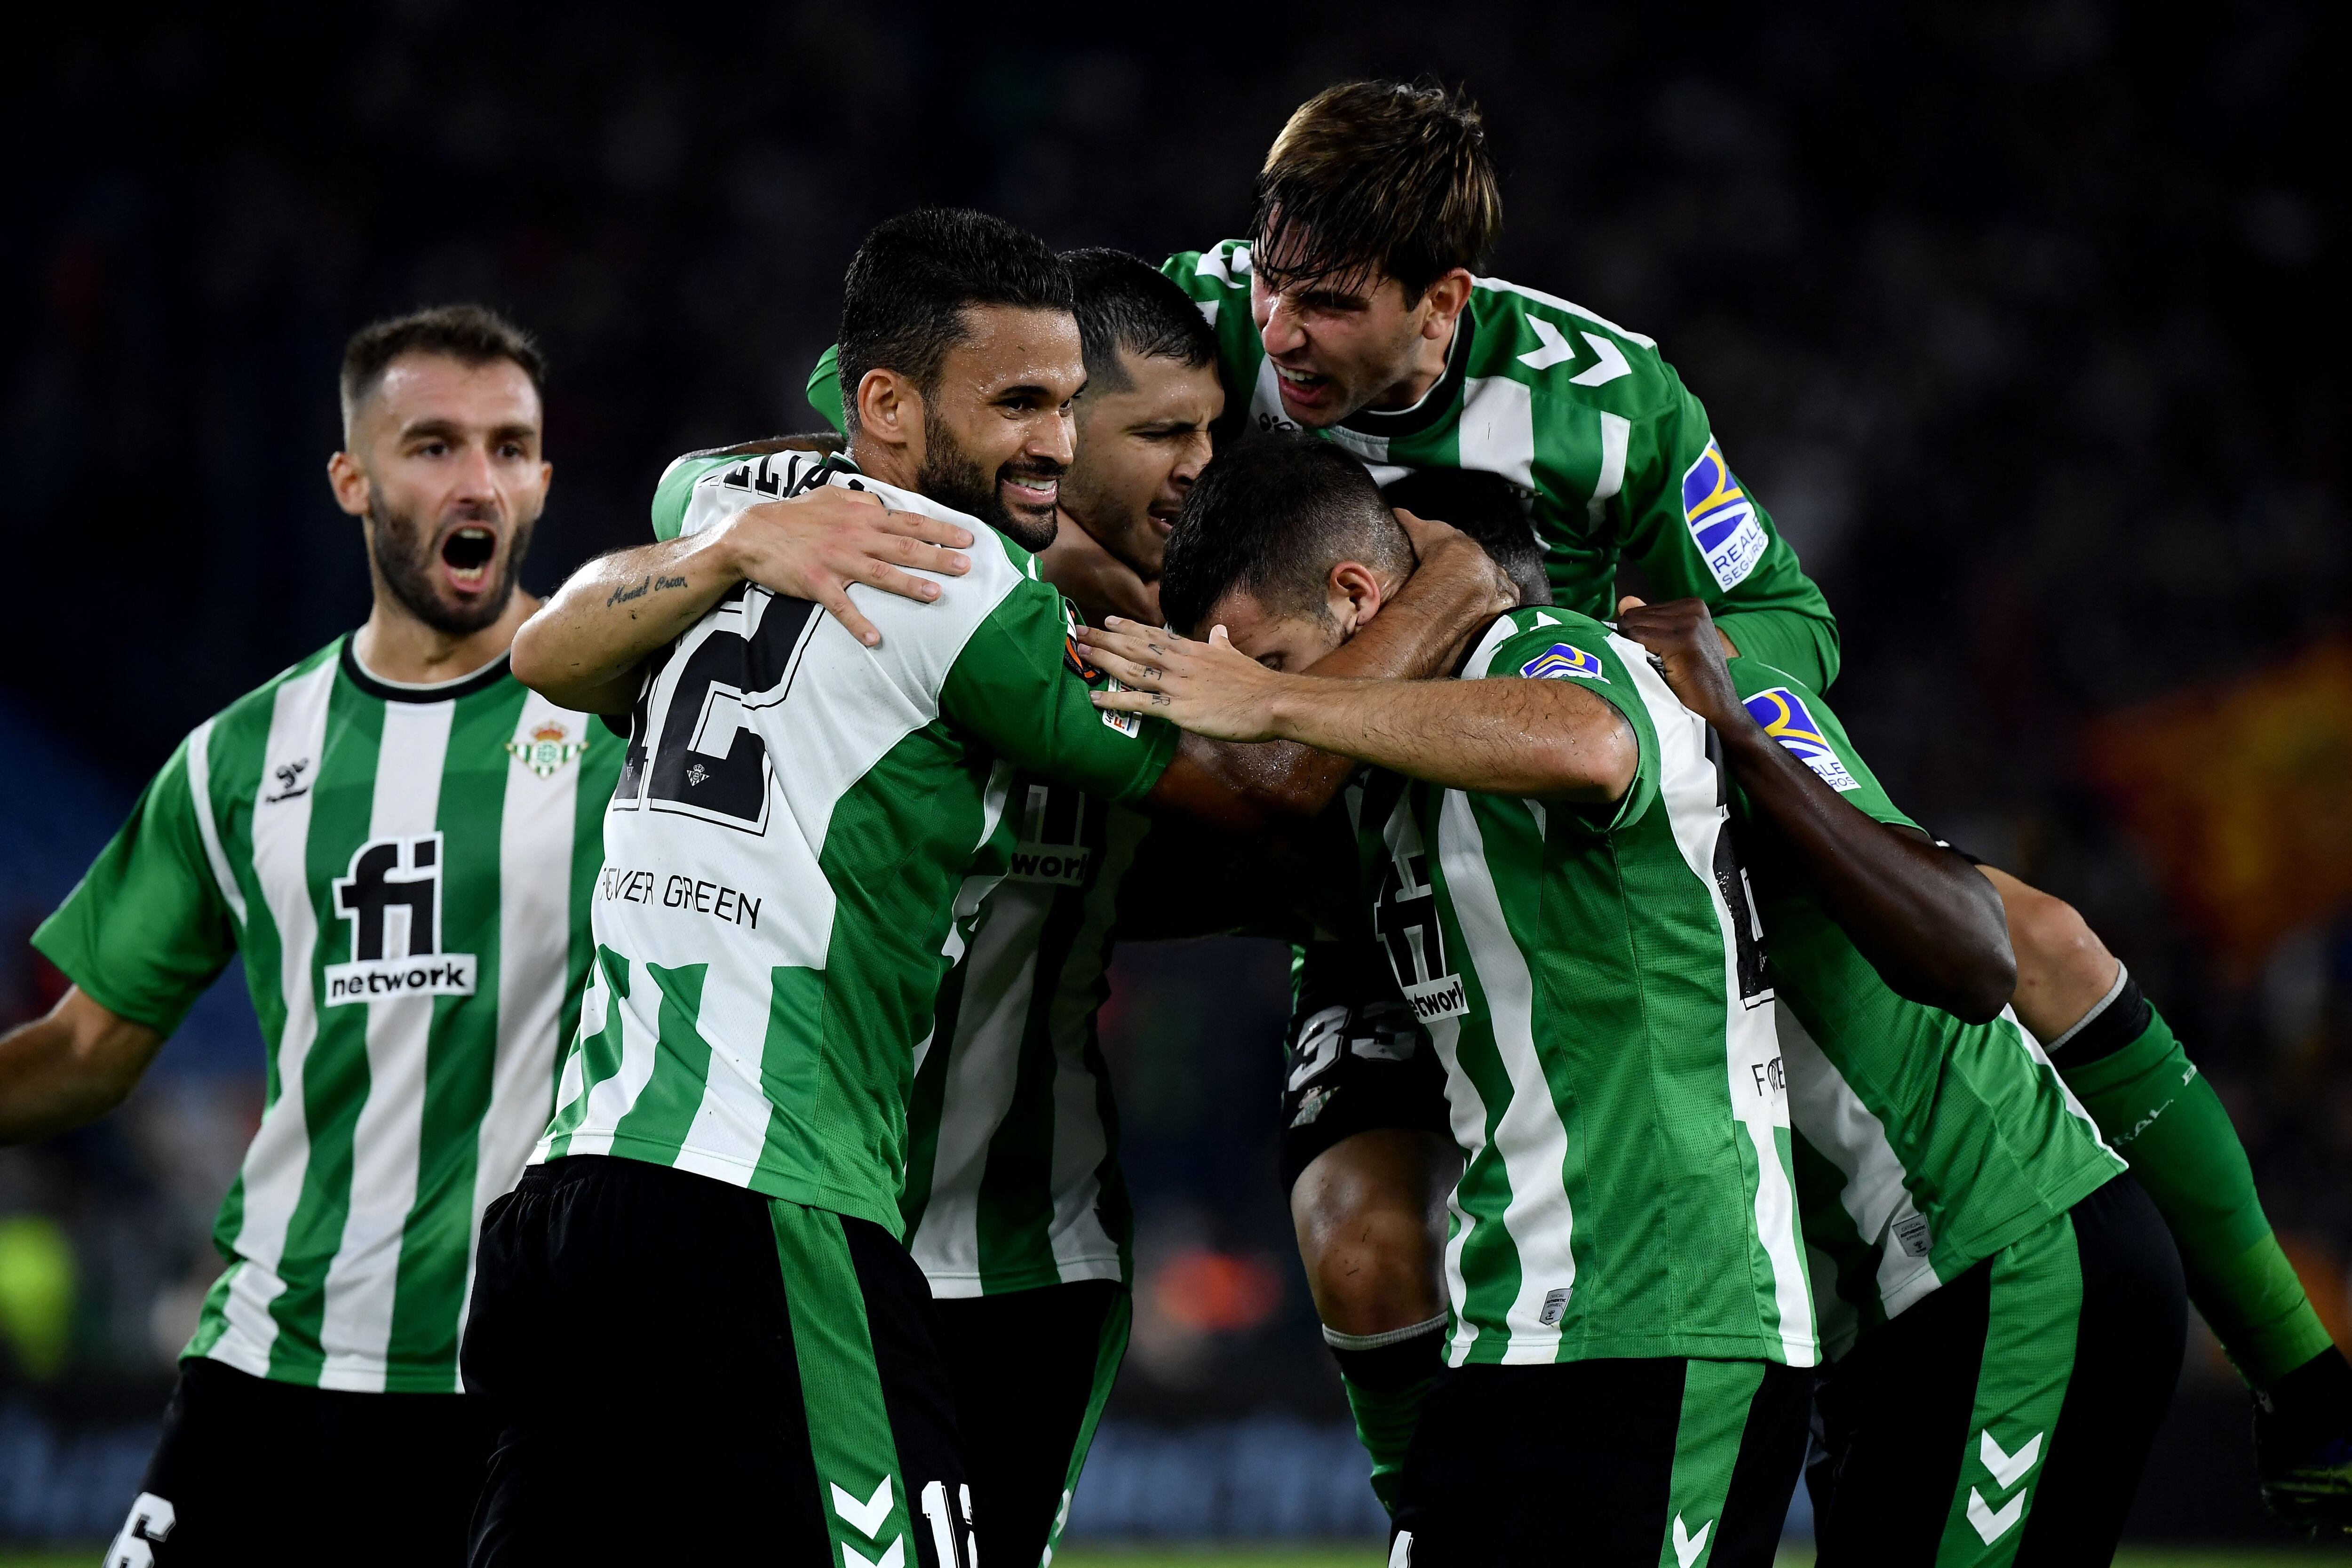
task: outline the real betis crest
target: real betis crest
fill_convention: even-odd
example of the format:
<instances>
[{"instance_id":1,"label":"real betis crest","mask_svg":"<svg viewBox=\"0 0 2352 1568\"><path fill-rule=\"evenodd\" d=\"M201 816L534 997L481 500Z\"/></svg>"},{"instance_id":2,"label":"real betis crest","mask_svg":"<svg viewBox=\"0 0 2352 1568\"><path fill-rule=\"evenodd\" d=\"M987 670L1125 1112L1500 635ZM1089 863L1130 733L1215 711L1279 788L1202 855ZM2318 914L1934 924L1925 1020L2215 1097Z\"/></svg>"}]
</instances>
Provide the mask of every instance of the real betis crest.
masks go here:
<instances>
[{"instance_id":1,"label":"real betis crest","mask_svg":"<svg viewBox=\"0 0 2352 1568\"><path fill-rule=\"evenodd\" d=\"M551 720L535 728L527 741L509 741L504 747L515 759L541 778L551 778L588 749L588 741L572 741L567 726Z\"/></svg>"}]
</instances>

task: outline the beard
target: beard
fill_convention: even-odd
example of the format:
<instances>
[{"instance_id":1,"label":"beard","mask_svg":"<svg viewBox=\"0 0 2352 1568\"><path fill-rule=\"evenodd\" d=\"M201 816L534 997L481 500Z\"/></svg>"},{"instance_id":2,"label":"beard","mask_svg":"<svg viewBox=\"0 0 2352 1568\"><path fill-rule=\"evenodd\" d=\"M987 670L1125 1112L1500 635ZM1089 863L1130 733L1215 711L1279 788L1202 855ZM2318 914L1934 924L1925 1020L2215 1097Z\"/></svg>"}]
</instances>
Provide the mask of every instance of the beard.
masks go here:
<instances>
[{"instance_id":1,"label":"beard","mask_svg":"<svg viewBox=\"0 0 2352 1568\"><path fill-rule=\"evenodd\" d=\"M533 521L519 521L509 533L506 556L492 587L469 602L447 597L434 571L438 560L432 533L413 514L394 510L372 483L369 508L371 556L381 578L393 595L411 615L437 631L451 637L467 637L495 624L505 612L515 589L520 565L530 542Z\"/></svg>"},{"instance_id":2,"label":"beard","mask_svg":"<svg viewBox=\"0 0 2352 1568\"><path fill-rule=\"evenodd\" d=\"M1036 458L1017 458L1003 465L993 477L984 472L980 464L954 442L946 429L925 416L925 456L918 475L918 488L923 496L979 519L1034 553L1052 545L1058 525L1051 508L1041 516L1016 511L1003 502L1000 484L1008 476L1054 478L1063 474L1063 466Z\"/></svg>"}]
</instances>

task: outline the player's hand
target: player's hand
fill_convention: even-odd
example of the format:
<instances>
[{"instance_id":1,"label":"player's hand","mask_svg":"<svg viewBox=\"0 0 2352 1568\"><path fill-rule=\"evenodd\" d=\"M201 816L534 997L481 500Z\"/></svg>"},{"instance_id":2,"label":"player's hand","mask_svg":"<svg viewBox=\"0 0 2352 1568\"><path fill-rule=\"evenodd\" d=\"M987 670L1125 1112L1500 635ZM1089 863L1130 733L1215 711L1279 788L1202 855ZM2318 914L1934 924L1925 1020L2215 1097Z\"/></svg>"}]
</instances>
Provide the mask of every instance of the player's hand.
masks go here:
<instances>
[{"instance_id":1,"label":"player's hand","mask_svg":"<svg viewBox=\"0 0 2352 1568\"><path fill-rule=\"evenodd\" d=\"M1463 573L1477 579L1488 589L1489 602L1481 620L1514 608L1518 603L1518 591L1499 565L1466 535L1443 521L1423 519L1402 508L1391 510L1414 549L1418 563L1415 577L1426 573Z\"/></svg>"},{"instance_id":2,"label":"player's hand","mask_svg":"<svg viewBox=\"0 0 2352 1568\"><path fill-rule=\"evenodd\" d=\"M778 594L815 602L867 647L879 645L880 632L855 607L846 590L858 582L908 598L928 602L940 596L939 584L911 574L911 568L958 577L969 571L969 558L958 552L974 543L969 531L919 512L888 509L877 495L835 487L822 487L797 497L751 506L723 523L740 575Z\"/></svg>"},{"instance_id":3,"label":"player's hand","mask_svg":"<svg viewBox=\"0 0 2352 1568\"><path fill-rule=\"evenodd\" d=\"M1663 662L1664 680L1681 703L1721 731L1735 721L1749 721L1727 670L1724 642L1703 602L1692 597L1653 605L1629 595L1620 600L1617 626L1618 634L1641 644Z\"/></svg>"},{"instance_id":4,"label":"player's hand","mask_svg":"<svg viewBox=\"0 0 2352 1568\"><path fill-rule=\"evenodd\" d=\"M1273 700L1284 685L1297 679L1271 671L1233 647L1223 626L1214 626L1206 643L1113 616L1103 628L1081 627L1077 633L1092 662L1130 690L1097 690L1091 694L1095 707L1114 711L1153 714L1196 733L1223 741L1254 742L1276 738Z\"/></svg>"}]
</instances>

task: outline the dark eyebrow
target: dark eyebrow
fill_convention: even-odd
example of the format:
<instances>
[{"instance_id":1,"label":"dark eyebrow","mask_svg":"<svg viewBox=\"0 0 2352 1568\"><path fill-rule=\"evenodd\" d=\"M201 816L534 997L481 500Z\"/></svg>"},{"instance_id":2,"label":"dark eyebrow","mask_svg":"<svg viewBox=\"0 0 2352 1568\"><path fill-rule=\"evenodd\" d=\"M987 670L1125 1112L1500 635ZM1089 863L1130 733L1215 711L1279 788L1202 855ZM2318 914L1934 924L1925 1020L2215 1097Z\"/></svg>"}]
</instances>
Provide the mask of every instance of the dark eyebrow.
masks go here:
<instances>
[{"instance_id":1,"label":"dark eyebrow","mask_svg":"<svg viewBox=\"0 0 2352 1568\"><path fill-rule=\"evenodd\" d=\"M1053 388L1042 384L1019 384L1003 388L992 396L991 402L1003 403L1026 397L1055 405L1066 400L1057 396ZM1084 383L1071 394L1073 397L1084 390Z\"/></svg>"},{"instance_id":2,"label":"dark eyebrow","mask_svg":"<svg viewBox=\"0 0 2352 1568\"><path fill-rule=\"evenodd\" d=\"M1298 293L1297 302L1302 307L1320 310L1351 311L1365 309L1365 302L1360 295L1327 289L1310 289Z\"/></svg>"},{"instance_id":3,"label":"dark eyebrow","mask_svg":"<svg viewBox=\"0 0 2352 1568\"><path fill-rule=\"evenodd\" d=\"M436 439L456 443L462 442L467 433L465 426L440 417L417 420L402 430L400 438L404 441ZM490 444L495 445L509 441L535 438L538 434L537 426L525 423L512 423L493 427L487 435Z\"/></svg>"}]
</instances>

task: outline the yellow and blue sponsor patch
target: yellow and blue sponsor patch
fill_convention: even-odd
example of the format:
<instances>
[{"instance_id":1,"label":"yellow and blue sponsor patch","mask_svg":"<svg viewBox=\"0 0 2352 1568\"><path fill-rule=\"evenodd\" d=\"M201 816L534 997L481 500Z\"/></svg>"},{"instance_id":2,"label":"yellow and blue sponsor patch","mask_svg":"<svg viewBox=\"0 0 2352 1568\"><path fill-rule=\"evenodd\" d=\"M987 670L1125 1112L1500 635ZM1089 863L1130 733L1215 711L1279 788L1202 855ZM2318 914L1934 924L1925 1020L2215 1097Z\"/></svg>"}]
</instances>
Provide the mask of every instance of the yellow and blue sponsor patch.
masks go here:
<instances>
[{"instance_id":1,"label":"yellow and blue sponsor patch","mask_svg":"<svg viewBox=\"0 0 2352 1568\"><path fill-rule=\"evenodd\" d=\"M1768 735L1798 758L1834 790L1844 793L1861 789L1861 782L1851 773L1798 693L1785 688L1773 688L1744 699L1744 705Z\"/></svg>"},{"instance_id":2,"label":"yellow and blue sponsor patch","mask_svg":"<svg viewBox=\"0 0 2352 1568\"><path fill-rule=\"evenodd\" d=\"M1717 442L1712 438L1682 479L1682 500L1686 523L1696 545L1721 590L1727 591L1744 579L1759 563L1769 543L1753 504L1727 466Z\"/></svg>"},{"instance_id":3,"label":"yellow and blue sponsor patch","mask_svg":"<svg viewBox=\"0 0 2352 1568\"><path fill-rule=\"evenodd\" d=\"M1519 674L1529 679L1577 678L1606 681L1604 666L1595 654L1568 644L1555 644L1545 652L1521 665Z\"/></svg>"}]
</instances>

